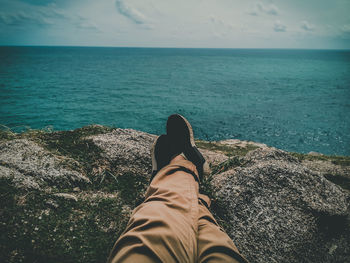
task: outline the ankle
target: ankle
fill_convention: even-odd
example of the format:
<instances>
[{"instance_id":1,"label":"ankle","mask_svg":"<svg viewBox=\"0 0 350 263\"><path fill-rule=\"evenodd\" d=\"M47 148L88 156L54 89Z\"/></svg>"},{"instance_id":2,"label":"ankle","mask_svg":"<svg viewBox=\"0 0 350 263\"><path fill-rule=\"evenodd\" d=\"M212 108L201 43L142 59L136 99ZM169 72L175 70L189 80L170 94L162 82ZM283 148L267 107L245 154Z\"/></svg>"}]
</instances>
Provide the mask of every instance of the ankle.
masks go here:
<instances>
[{"instance_id":1,"label":"ankle","mask_svg":"<svg viewBox=\"0 0 350 263\"><path fill-rule=\"evenodd\" d=\"M177 155L171 159L170 164L171 164L178 161L185 160L187 159L181 154L180 154L178 155Z\"/></svg>"}]
</instances>

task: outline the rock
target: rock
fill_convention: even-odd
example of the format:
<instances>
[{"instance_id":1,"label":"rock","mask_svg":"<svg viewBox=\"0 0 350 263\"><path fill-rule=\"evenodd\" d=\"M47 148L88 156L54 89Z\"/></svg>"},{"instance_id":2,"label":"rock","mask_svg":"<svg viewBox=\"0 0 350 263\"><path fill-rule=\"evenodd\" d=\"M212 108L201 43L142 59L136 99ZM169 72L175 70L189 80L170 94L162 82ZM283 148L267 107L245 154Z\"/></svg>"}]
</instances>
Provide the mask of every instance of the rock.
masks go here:
<instances>
[{"instance_id":1,"label":"rock","mask_svg":"<svg viewBox=\"0 0 350 263\"><path fill-rule=\"evenodd\" d=\"M220 153L219 153L205 149L199 149L201 153L202 153L204 157L210 165L214 166L226 161L230 158L224 154Z\"/></svg>"},{"instance_id":2,"label":"rock","mask_svg":"<svg viewBox=\"0 0 350 263\"><path fill-rule=\"evenodd\" d=\"M313 156L323 156L323 154L318 152L317 152L312 151L308 153L308 155Z\"/></svg>"},{"instance_id":3,"label":"rock","mask_svg":"<svg viewBox=\"0 0 350 263\"><path fill-rule=\"evenodd\" d=\"M114 167L116 174L122 175L126 173L134 174L136 176L149 176L152 168L151 164L150 149L156 137L157 136L130 129L115 129L113 132L105 134L91 136L87 139L92 139L95 144L103 151L103 155Z\"/></svg>"},{"instance_id":4,"label":"rock","mask_svg":"<svg viewBox=\"0 0 350 263\"><path fill-rule=\"evenodd\" d=\"M60 184L70 185L81 184L86 184L91 183L89 179L83 175L70 169L65 168L61 160L69 158L59 158L34 142L26 139L14 139L16 140L1 142L0 145L0 166L9 168L12 172L12 175L18 183L22 182L24 188L32 187L36 188L40 185L49 184L60 186Z\"/></svg>"},{"instance_id":5,"label":"rock","mask_svg":"<svg viewBox=\"0 0 350 263\"><path fill-rule=\"evenodd\" d=\"M101 126L90 126L72 131L49 133L36 138L14 135L9 139L0 140L0 185L1 191L0 230L2 237L0 245L2 262L105 262L109 252L115 241L125 228L133 209L142 199L151 171L150 149L157 136L129 129L114 129ZM325 161L307 159L300 161L286 152L261 144L236 140L227 140L213 143L203 142L200 150L217 173L210 176L204 190L213 200L212 211L243 254L251 263L270 262L350 262L349 192L324 178L323 172L342 173L349 176L350 167Z\"/></svg>"},{"instance_id":6,"label":"rock","mask_svg":"<svg viewBox=\"0 0 350 263\"><path fill-rule=\"evenodd\" d=\"M236 139L226 139L228 140L224 140L218 141L218 143L229 146L234 147L246 148L248 146L254 146L258 148L265 148L269 147L265 144L255 142L247 141L243 141Z\"/></svg>"},{"instance_id":7,"label":"rock","mask_svg":"<svg viewBox=\"0 0 350 263\"><path fill-rule=\"evenodd\" d=\"M72 194L64 193L57 193L55 194L54 195L54 196L65 199L66 200L71 200L76 202L78 201L77 197Z\"/></svg>"},{"instance_id":8,"label":"rock","mask_svg":"<svg viewBox=\"0 0 350 263\"><path fill-rule=\"evenodd\" d=\"M4 166L0 166L0 177L11 179L16 188L20 189L29 190L39 190L40 188L39 184L35 181L35 179L31 176L26 175L19 172L15 169L12 169Z\"/></svg>"},{"instance_id":9,"label":"rock","mask_svg":"<svg viewBox=\"0 0 350 263\"><path fill-rule=\"evenodd\" d=\"M344 166L333 164L331 161L327 160L304 160L303 159L302 164L311 170L312 170L326 176L328 175L341 176L348 179L350 182L350 166Z\"/></svg>"},{"instance_id":10,"label":"rock","mask_svg":"<svg viewBox=\"0 0 350 263\"><path fill-rule=\"evenodd\" d=\"M132 174L136 176L143 176L149 178L151 171L151 159L150 150L157 136L130 129L115 129L113 132L89 137L86 139L92 139L95 144L103 151L103 157L105 157L113 168L116 175L122 175L126 173ZM229 159L226 155L205 149L200 149L200 150L211 165L216 165Z\"/></svg>"},{"instance_id":11,"label":"rock","mask_svg":"<svg viewBox=\"0 0 350 263\"><path fill-rule=\"evenodd\" d=\"M298 161L285 152L272 148L261 148L247 154L244 158L245 166L229 170L214 177L213 185L216 196L220 203L221 211L216 211L222 215L229 226L228 233L232 238L241 252L247 257L250 262L350 262L350 233L348 217L349 213L349 194L320 175L306 168Z\"/></svg>"}]
</instances>

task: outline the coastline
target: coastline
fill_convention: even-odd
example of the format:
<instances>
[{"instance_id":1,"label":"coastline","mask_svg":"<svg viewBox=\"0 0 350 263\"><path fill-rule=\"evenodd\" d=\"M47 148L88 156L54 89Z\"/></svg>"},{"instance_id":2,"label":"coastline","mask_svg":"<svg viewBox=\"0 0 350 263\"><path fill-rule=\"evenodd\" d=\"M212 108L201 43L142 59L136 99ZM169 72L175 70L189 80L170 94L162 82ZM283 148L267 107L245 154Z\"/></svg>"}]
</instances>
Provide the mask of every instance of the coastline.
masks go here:
<instances>
[{"instance_id":1,"label":"coastline","mask_svg":"<svg viewBox=\"0 0 350 263\"><path fill-rule=\"evenodd\" d=\"M0 130L0 141L20 139L28 139L36 142L50 152L57 153L67 157L80 159L84 157L78 155L76 147L72 142L76 140L80 143L90 136L112 132L121 128L112 127L96 124L92 124L72 130L54 131L49 128L45 129L30 129L20 132L15 132L3 125L7 130ZM329 155L318 152L301 153L282 150L298 160L309 168L328 176L330 180L344 188L350 191L350 182L343 186L341 182L348 179L342 179L339 177L348 177L350 181L350 156L338 155ZM217 141L210 141L195 139L199 148L205 151L209 150L218 153L223 154L229 157L244 157L250 151L260 148L276 148L265 144L256 142L236 139L228 139ZM89 150L82 148L78 150L82 153L85 150ZM51 136L58 139L53 142ZM90 160L84 160L85 163ZM124 129L127 130L135 130L133 129Z\"/></svg>"}]
</instances>

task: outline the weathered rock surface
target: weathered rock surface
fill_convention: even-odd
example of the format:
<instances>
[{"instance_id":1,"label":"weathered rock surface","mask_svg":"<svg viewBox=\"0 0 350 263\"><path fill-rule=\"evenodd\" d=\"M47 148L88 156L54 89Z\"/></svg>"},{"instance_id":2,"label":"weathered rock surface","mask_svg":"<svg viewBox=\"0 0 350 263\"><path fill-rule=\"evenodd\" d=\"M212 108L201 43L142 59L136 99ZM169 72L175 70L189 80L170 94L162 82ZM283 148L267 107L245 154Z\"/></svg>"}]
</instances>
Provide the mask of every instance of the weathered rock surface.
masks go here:
<instances>
[{"instance_id":1,"label":"weathered rock surface","mask_svg":"<svg viewBox=\"0 0 350 263\"><path fill-rule=\"evenodd\" d=\"M228 209L220 212L229 226L227 230L229 235L234 239L238 247L247 257L252 262L346 262L350 260L349 218L349 195L339 187L330 182L322 176L304 167L294 158L282 151L272 148L264 148L250 152L244 158L244 165L214 176L213 183L217 198L223 207Z\"/></svg>"},{"instance_id":2,"label":"weathered rock surface","mask_svg":"<svg viewBox=\"0 0 350 263\"><path fill-rule=\"evenodd\" d=\"M18 187L27 188L33 188L37 189L41 185L43 186L49 184L57 185L64 184L72 185L84 183L90 183L89 179L83 175L66 167L63 162L63 160L67 160L67 157L56 156L32 141L25 139L16 139L10 141L0 142L0 168L2 172L0 176L13 177Z\"/></svg>"},{"instance_id":3,"label":"weathered rock surface","mask_svg":"<svg viewBox=\"0 0 350 263\"><path fill-rule=\"evenodd\" d=\"M302 163L303 165L312 170L320 173L326 175L342 175L344 178L348 178L349 182L350 180L350 166L343 166L334 164L330 161L318 160L303 160Z\"/></svg>"},{"instance_id":4,"label":"weathered rock surface","mask_svg":"<svg viewBox=\"0 0 350 263\"><path fill-rule=\"evenodd\" d=\"M224 140L217 142L220 144L221 144L234 147L239 147L244 148L250 145L252 145L261 148L265 148L269 147L265 144L248 141L243 141L236 139L226 139L228 140Z\"/></svg>"},{"instance_id":5,"label":"weathered rock surface","mask_svg":"<svg viewBox=\"0 0 350 263\"><path fill-rule=\"evenodd\" d=\"M218 165L228 160L230 158L224 154L217 152L212 151L205 149L201 149L201 152L206 160L213 166Z\"/></svg>"},{"instance_id":6,"label":"weathered rock surface","mask_svg":"<svg viewBox=\"0 0 350 263\"><path fill-rule=\"evenodd\" d=\"M74 131L30 136L3 136L0 140L0 183L2 208L0 212L0 262L104 262L114 242L124 229L132 210L142 199L148 183L151 166L150 152L155 136L134 130L112 129L99 126L91 126ZM349 191L341 188L324 177L324 171L331 172L338 168L347 177L348 167L322 162L323 168L317 171L317 160L300 161L286 152L260 144L235 140L228 140L215 143L202 143L202 151L211 164L214 173L207 178L202 190L213 199L212 210L242 253L252 262L350 262ZM303 162L310 162L307 167Z\"/></svg>"},{"instance_id":7,"label":"weathered rock surface","mask_svg":"<svg viewBox=\"0 0 350 263\"><path fill-rule=\"evenodd\" d=\"M117 175L121 175L125 173L130 173L136 176L148 176L151 172L152 165L151 161L150 150L156 136L142 132L130 129L116 129L110 133L100 135L96 135L89 137L99 147L103 150L102 156L115 165L115 171Z\"/></svg>"}]
</instances>

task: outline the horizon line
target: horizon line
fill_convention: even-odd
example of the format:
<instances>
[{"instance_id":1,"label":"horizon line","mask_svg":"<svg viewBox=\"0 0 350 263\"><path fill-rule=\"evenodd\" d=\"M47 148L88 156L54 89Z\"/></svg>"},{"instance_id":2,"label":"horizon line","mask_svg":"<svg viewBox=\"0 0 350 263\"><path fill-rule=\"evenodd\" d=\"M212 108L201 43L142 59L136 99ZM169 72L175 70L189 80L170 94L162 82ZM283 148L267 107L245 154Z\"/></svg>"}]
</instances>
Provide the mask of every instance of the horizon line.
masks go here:
<instances>
[{"instance_id":1,"label":"horizon line","mask_svg":"<svg viewBox=\"0 0 350 263\"><path fill-rule=\"evenodd\" d=\"M155 47L141 46L91 46L87 45L83 46L79 45L0 45L0 47L65 47L86 48L127 48L154 49L229 49L234 50L232 49L257 50L331 50L346 51L350 51L350 48L291 48L285 47L287 48L280 48L282 47L277 48L271 47L272 48L260 47L206 47L161 47L153 46Z\"/></svg>"}]
</instances>

